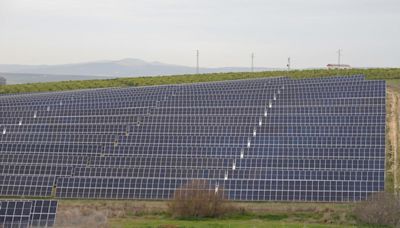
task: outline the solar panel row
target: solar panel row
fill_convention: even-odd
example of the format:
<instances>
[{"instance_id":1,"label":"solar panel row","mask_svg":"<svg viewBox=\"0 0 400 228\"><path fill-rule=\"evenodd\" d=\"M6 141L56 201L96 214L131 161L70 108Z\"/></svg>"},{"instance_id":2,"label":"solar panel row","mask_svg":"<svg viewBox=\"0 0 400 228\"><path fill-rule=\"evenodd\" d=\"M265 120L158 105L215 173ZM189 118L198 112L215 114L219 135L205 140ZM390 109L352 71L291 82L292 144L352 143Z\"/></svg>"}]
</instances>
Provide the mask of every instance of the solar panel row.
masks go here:
<instances>
[{"instance_id":1,"label":"solar panel row","mask_svg":"<svg viewBox=\"0 0 400 228\"><path fill-rule=\"evenodd\" d=\"M6 227L28 227L29 223L30 215L32 207L32 202L30 201L0 201L0 225Z\"/></svg>"},{"instance_id":2,"label":"solar panel row","mask_svg":"<svg viewBox=\"0 0 400 228\"><path fill-rule=\"evenodd\" d=\"M9 228L41 227L49 227L54 225L55 223L57 207L57 201L53 200L0 200L0 227Z\"/></svg>"},{"instance_id":3,"label":"solar panel row","mask_svg":"<svg viewBox=\"0 0 400 228\"><path fill-rule=\"evenodd\" d=\"M351 201L364 199L370 193L383 190L385 149L385 81L366 81L363 76L350 76L293 80L286 77L175 85L128 88L118 88L2 96L0 100L0 183L2 195L51 196L55 187L55 196L61 198L118 198L169 199L177 188L194 179L204 179L217 189L223 189L227 197L233 200L290 200L323 201Z\"/></svg>"}]
</instances>

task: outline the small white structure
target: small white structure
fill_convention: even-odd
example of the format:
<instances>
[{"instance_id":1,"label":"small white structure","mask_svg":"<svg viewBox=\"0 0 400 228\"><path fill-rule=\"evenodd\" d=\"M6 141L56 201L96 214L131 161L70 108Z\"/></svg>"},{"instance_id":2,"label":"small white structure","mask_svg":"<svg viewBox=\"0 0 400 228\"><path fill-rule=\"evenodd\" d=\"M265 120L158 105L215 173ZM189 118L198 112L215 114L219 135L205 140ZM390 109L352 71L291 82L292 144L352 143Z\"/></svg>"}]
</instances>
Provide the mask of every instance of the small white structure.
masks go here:
<instances>
[{"instance_id":1,"label":"small white structure","mask_svg":"<svg viewBox=\"0 0 400 228\"><path fill-rule=\"evenodd\" d=\"M327 64L327 68L330 69L351 69L351 66L347 64Z\"/></svg>"}]
</instances>

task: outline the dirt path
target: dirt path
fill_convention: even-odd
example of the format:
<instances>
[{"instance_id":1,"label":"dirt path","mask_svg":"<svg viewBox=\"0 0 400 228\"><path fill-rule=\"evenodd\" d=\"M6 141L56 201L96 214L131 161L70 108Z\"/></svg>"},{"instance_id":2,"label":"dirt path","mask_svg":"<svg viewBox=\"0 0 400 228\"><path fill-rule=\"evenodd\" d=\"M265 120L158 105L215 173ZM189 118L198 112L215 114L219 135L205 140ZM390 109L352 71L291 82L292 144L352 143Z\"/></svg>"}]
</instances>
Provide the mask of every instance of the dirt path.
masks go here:
<instances>
[{"instance_id":1,"label":"dirt path","mask_svg":"<svg viewBox=\"0 0 400 228\"><path fill-rule=\"evenodd\" d=\"M389 109L390 113L388 121L388 139L390 140L391 148L392 153L393 152L392 161L393 166L391 171L393 172L393 179L394 189L396 192L400 192L399 179L399 157L398 159L399 153L399 136L400 116L399 118L400 110L400 94L397 90L393 88L389 88L388 91L389 101L390 99Z\"/></svg>"}]
</instances>

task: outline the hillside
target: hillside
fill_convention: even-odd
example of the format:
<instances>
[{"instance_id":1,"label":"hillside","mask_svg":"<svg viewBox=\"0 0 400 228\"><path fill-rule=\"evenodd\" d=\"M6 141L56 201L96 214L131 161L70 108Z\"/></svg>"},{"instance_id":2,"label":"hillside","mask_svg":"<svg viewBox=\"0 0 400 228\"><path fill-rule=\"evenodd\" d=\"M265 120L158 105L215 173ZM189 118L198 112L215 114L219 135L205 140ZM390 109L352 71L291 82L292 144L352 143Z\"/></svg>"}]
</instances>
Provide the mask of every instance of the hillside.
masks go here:
<instances>
[{"instance_id":1,"label":"hillside","mask_svg":"<svg viewBox=\"0 0 400 228\"><path fill-rule=\"evenodd\" d=\"M60 200L60 204L57 219L57 227L172 227L242 227L246 226L263 227L373 227L362 223L355 218L353 210L357 204L351 203L336 204L318 203L298 203L260 202L256 203L244 202L233 203L235 206L241 209L240 213L217 219L204 219L196 220L171 218L166 212L167 203L158 201L110 200ZM387 140L386 191L393 192L398 186L399 173L397 168L399 159L397 150L399 138L398 132L399 126L399 108L398 104L400 75L399 69L372 69L368 70L334 71L293 71L286 74L292 77L297 78L339 74L343 75L364 73L370 79L384 79L388 80L387 103ZM194 81L210 81L277 76L279 72L263 72L261 73L194 75L166 77L168 80L163 81L164 77L157 77L136 79L96 80L92 81L93 85L83 82L45 83L2 87L6 88L21 89L16 92L25 92L24 89L33 89L37 91L76 89L80 86L94 86L89 88L107 87L111 81L113 86L148 85L183 83Z\"/></svg>"},{"instance_id":2,"label":"hillside","mask_svg":"<svg viewBox=\"0 0 400 228\"><path fill-rule=\"evenodd\" d=\"M2 85L6 84L6 79L5 78L0 76L0 85Z\"/></svg>"},{"instance_id":3,"label":"hillside","mask_svg":"<svg viewBox=\"0 0 400 228\"><path fill-rule=\"evenodd\" d=\"M58 75L52 74L43 74L21 73L0 73L1 77L5 78L7 82L6 84L10 85L17 84L21 84L45 82L58 82L62 81L79 80L85 80L106 79L110 79L110 77L100 76L75 75L67 75L61 74L63 75L57 74Z\"/></svg>"},{"instance_id":4,"label":"hillside","mask_svg":"<svg viewBox=\"0 0 400 228\"><path fill-rule=\"evenodd\" d=\"M61 200L57 219L57 223L60 227L71 225L71 221L75 221L74 225L103 227L191 227L195 228L210 227L242 227L246 226L263 227L388 227L390 226L369 225L363 223L356 218L354 214L355 203L343 203L339 204L323 203L309 203L253 202L236 202L232 205L242 209L242 213L225 217L221 219L174 219L169 217L166 213L167 207L167 203L163 201L144 201L88 200ZM397 167L399 163L398 151L395 153L400 136L398 131L400 122L399 117L400 107L397 100L400 96L400 81L395 79L395 83L389 83L388 89L387 112L387 158L387 167L386 190L390 192L394 191L397 179L400 178L400 173ZM397 176L393 175L397 172Z\"/></svg>"},{"instance_id":5,"label":"hillside","mask_svg":"<svg viewBox=\"0 0 400 228\"><path fill-rule=\"evenodd\" d=\"M168 84L193 83L198 82L205 82L229 80L268 77L285 76L289 76L293 78L307 78L328 76L337 75L347 75L364 74L367 79L382 79L389 80L400 79L400 68L375 68L373 69L361 69L339 70L307 70L279 71L248 72L234 73L221 73L181 75L171 76L140 77L97 80L67 81L60 82L38 83L0 86L0 94L21 93L57 91L114 87L139 86L161 85Z\"/></svg>"},{"instance_id":6,"label":"hillside","mask_svg":"<svg viewBox=\"0 0 400 228\"><path fill-rule=\"evenodd\" d=\"M190 74L196 72L196 68L189 66L169 64L153 61L151 62L133 58L125 58L127 59L113 60L109 60L69 64L51 65L27 65L5 64L0 64L0 72L11 82L12 76L8 73L12 73L15 75L33 74L31 81L35 78L35 75L50 75L55 78L59 78L59 76L69 76L69 80L76 80L77 76L81 76L81 80L91 79L90 76L102 77L106 78L125 77L129 76L131 77L160 75L175 75ZM213 68L201 67L200 72L205 73L230 72L239 72L248 71L250 67L233 67ZM260 71L271 70L267 68L260 68L256 67L254 71ZM47 82L46 78L37 78L42 80L41 82Z\"/></svg>"}]
</instances>

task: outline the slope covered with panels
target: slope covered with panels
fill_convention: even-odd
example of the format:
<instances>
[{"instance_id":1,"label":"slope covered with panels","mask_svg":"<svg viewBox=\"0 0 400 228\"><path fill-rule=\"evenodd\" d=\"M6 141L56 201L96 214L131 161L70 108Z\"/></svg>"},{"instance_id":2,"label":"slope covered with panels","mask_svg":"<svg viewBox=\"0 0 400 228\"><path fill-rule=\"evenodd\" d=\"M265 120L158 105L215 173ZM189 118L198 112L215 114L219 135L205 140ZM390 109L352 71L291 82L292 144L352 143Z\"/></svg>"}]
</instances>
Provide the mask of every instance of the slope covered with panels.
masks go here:
<instances>
[{"instance_id":1,"label":"slope covered with panels","mask_svg":"<svg viewBox=\"0 0 400 228\"><path fill-rule=\"evenodd\" d=\"M90 90L5 96L0 98L0 177L1 195L16 196L51 196L55 191L55 196L61 198L112 198L167 199L171 197L175 189L194 179L206 179L214 189L224 189L227 197L234 200L350 201L364 199L369 193L383 190L384 177L385 135L385 81L365 81L363 76L294 80L285 77L275 78L147 87Z\"/></svg>"}]
</instances>

